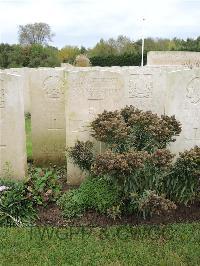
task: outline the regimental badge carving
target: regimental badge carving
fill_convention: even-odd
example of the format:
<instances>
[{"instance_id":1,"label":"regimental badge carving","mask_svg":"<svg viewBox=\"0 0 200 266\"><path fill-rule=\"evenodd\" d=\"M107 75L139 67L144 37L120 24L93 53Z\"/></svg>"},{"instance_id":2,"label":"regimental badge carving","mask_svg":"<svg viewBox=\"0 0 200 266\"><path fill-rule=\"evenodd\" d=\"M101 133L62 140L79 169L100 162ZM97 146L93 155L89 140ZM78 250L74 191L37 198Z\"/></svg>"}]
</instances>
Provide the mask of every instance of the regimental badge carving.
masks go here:
<instances>
[{"instance_id":1,"label":"regimental badge carving","mask_svg":"<svg viewBox=\"0 0 200 266\"><path fill-rule=\"evenodd\" d=\"M3 82L3 80L0 80L0 108L4 108L5 106L5 90Z\"/></svg>"},{"instance_id":2,"label":"regimental badge carving","mask_svg":"<svg viewBox=\"0 0 200 266\"><path fill-rule=\"evenodd\" d=\"M130 77L128 87L128 97L131 98L151 98L152 96L153 85L152 76L151 74L132 74Z\"/></svg>"},{"instance_id":3,"label":"regimental badge carving","mask_svg":"<svg viewBox=\"0 0 200 266\"><path fill-rule=\"evenodd\" d=\"M186 90L187 92L186 97L190 102L191 103L195 104L200 103L200 78L198 77L197 77L193 79L188 83Z\"/></svg>"},{"instance_id":4,"label":"regimental badge carving","mask_svg":"<svg viewBox=\"0 0 200 266\"><path fill-rule=\"evenodd\" d=\"M64 83L62 79L58 76L50 76L46 78L43 83L43 91L45 92L45 96L49 99L62 100L64 97Z\"/></svg>"}]
</instances>

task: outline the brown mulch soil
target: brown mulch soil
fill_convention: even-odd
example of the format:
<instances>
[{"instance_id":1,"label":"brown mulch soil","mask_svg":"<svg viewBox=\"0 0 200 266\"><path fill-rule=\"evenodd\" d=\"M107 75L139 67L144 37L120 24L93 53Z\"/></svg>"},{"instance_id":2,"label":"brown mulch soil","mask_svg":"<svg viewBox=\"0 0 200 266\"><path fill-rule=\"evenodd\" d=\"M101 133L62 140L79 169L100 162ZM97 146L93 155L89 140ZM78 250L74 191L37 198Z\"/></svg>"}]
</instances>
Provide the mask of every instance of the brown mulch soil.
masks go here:
<instances>
[{"instance_id":1,"label":"brown mulch soil","mask_svg":"<svg viewBox=\"0 0 200 266\"><path fill-rule=\"evenodd\" d=\"M63 219L61 212L56 204L51 204L45 207L40 207L38 210L38 216L37 225L47 226L47 225L55 227L76 226L100 226L102 227L112 225L136 225L149 224L153 225L158 224L164 224L185 222L189 222L200 221L200 204L199 202L187 207L185 206L180 206L174 211L169 214L160 216L155 216L151 218L146 220L139 218L134 215L124 216L120 219L114 220L104 215L99 214L94 211L88 211L80 218L75 218L68 220Z\"/></svg>"}]
</instances>

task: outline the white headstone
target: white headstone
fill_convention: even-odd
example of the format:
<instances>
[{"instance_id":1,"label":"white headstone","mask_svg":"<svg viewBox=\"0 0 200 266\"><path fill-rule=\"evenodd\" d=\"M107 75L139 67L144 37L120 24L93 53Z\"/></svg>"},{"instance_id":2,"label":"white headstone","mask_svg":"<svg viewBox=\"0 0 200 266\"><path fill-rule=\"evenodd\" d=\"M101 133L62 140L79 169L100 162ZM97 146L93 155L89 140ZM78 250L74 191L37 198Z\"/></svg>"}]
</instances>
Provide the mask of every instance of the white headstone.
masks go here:
<instances>
[{"instance_id":1,"label":"white headstone","mask_svg":"<svg viewBox=\"0 0 200 266\"><path fill-rule=\"evenodd\" d=\"M177 153L193 147L196 145L200 146L200 68L195 70L191 70L175 71L167 75L167 84L166 82L167 96L165 102L165 108L166 114L171 115L175 115L176 119L180 121L182 125L182 131L176 142L171 145L171 148L173 152Z\"/></svg>"},{"instance_id":2,"label":"white headstone","mask_svg":"<svg viewBox=\"0 0 200 266\"><path fill-rule=\"evenodd\" d=\"M4 73L0 73L0 177L5 178L3 177L20 179L24 178L26 169L26 156L25 133L24 105L23 98L23 94L21 88L22 84L19 76Z\"/></svg>"},{"instance_id":3,"label":"white headstone","mask_svg":"<svg viewBox=\"0 0 200 266\"><path fill-rule=\"evenodd\" d=\"M65 147L66 143L65 122L64 83L64 73L62 69L43 68L39 68L31 73L31 90L32 110L31 114L32 132L33 159L36 163L43 164L51 162L57 164L62 164L65 160Z\"/></svg>"}]
</instances>

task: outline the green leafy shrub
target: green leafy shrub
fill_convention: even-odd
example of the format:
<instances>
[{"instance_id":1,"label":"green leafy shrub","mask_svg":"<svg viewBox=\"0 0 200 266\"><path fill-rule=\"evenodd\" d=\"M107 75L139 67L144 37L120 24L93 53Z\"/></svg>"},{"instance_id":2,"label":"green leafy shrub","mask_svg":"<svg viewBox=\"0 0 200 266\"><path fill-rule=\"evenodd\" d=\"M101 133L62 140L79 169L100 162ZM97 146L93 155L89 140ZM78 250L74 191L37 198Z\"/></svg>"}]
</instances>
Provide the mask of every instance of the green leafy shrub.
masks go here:
<instances>
[{"instance_id":1,"label":"green leafy shrub","mask_svg":"<svg viewBox=\"0 0 200 266\"><path fill-rule=\"evenodd\" d=\"M133 66L133 65L137 66L141 64L141 54L140 52L134 53L129 53L125 52L125 53L118 55L113 54L105 55L98 55L90 57L90 60L93 66L103 66L101 67L110 66ZM147 53L145 50L144 55L144 64L146 64Z\"/></svg>"},{"instance_id":2,"label":"green leafy shrub","mask_svg":"<svg viewBox=\"0 0 200 266\"><path fill-rule=\"evenodd\" d=\"M61 190L61 186L59 182L57 174L53 170L49 169L34 168L30 173L29 179L26 181L25 186L26 184L29 199L38 205L44 204L57 200L57 199L60 194Z\"/></svg>"},{"instance_id":3,"label":"green leafy shrub","mask_svg":"<svg viewBox=\"0 0 200 266\"><path fill-rule=\"evenodd\" d=\"M57 203L62 210L63 216L66 218L70 218L74 217L79 216L85 211L85 207L84 203L81 198L81 197L76 189L74 189L65 193L58 199Z\"/></svg>"},{"instance_id":4,"label":"green leafy shrub","mask_svg":"<svg viewBox=\"0 0 200 266\"><path fill-rule=\"evenodd\" d=\"M0 225L3 226L20 226L29 225L34 221L36 217L36 213L33 202L28 198L26 187L23 182L18 182L4 181L0 183L6 185L10 188L9 189L2 192L0 192Z\"/></svg>"},{"instance_id":5,"label":"green leafy shrub","mask_svg":"<svg viewBox=\"0 0 200 266\"><path fill-rule=\"evenodd\" d=\"M58 201L58 205L59 205L63 212L64 217L69 218L83 214L86 210L91 209L98 211L100 213L106 214L109 208L120 205L121 201L121 191L118 186L114 185L108 180L104 178L98 178L98 179L89 177L80 185L79 189L69 191L62 195Z\"/></svg>"},{"instance_id":6,"label":"green leafy shrub","mask_svg":"<svg viewBox=\"0 0 200 266\"><path fill-rule=\"evenodd\" d=\"M171 173L166 181L166 186L169 187L169 197L179 202L187 204L187 203L199 198L200 186L200 147L196 146L188 151L187 151L180 153L174 165Z\"/></svg>"}]
</instances>

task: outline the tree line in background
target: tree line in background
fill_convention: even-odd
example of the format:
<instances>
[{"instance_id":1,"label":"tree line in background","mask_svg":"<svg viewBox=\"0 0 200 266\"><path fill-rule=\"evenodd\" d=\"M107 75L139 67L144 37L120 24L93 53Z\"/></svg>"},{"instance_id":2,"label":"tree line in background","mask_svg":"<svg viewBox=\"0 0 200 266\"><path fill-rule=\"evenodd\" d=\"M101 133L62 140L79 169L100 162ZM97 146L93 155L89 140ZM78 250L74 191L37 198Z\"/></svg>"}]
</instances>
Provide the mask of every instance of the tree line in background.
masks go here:
<instances>
[{"instance_id":1,"label":"tree line in background","mask_svg":"<svg viewBox=\"0 0 200 266\"><path fill-rule=\"evenodd\" d=\"M117 39L111 38L107 40L101 39L93 48L89 48L67 45L61 49L47 45L52 39L55 34L51 32L51 29L49 25L45 23L36 23L32 24L20 25L18 34L19 36L19 44L10 45L8 44L0 44L0 68L23 67L52 67L59 66L61 62L74 64L75 60L78 55L83 54L87 56L93 66L123 66L140 65L141 61L141 40L134 41L127 37L121 35L116 38ZM148 51L200 51L200 37L194 39L188 38L187 40L175 38L174 39L150 38L145 38L144 57L144 61L146 64L146 56Z\"/></svg>"}]
</instances>

